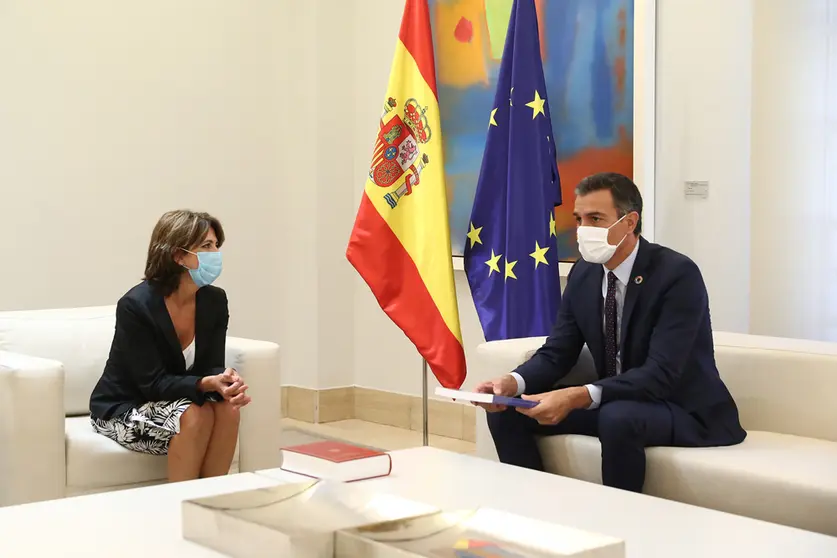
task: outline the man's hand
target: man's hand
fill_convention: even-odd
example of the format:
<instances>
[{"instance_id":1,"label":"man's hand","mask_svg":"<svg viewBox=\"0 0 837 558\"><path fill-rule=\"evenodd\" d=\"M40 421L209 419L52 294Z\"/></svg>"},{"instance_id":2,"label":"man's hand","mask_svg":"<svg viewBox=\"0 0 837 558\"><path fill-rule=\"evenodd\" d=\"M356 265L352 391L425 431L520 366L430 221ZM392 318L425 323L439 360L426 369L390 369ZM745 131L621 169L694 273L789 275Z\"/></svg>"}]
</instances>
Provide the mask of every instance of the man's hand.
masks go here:
<instances>
[{"instance_id":1,"label":"man's hand","mask_svg":"<svg viewBox=\"0 0 837 558\"><path fill-rule=\"evenodd\" d=\"M535 395L523 395L522 399L539 402L536 406L530 409L518 408L519 412L532 418L542 425L554 425L564 420L571 411L578 409L587 409L592 402L587 388L582 386L557 390Z\"/></svg>"},{"instance_id":2,"label":"man's hand","mask_svg":"<svg viewBox=\"0 0 837 558\"><path fill-rule=\"evenodd\" d=\"M475 387L475 391L479 393L485 393L503 396L513 396L517 395L518 385L516 380L510 373L499 378L489 381L481 383ZM506 405L501 405L478 403L473 403L483 408L488 412L497 412L506 410Z\"/></svg>"}]
</instances>

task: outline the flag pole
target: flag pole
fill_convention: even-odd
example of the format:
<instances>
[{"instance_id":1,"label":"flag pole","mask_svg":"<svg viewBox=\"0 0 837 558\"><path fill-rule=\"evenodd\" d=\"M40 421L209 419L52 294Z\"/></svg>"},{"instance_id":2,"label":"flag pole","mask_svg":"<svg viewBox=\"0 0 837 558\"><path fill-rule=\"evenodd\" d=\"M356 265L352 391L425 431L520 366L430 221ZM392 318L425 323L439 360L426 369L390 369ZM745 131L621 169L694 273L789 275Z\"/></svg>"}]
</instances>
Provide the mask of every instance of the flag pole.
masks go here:
<instances>
[{"instance_id":1,"label":"flag pole","mask_svg":"<svg viewBox=\"0 0 837 558\"><path fill-rule=\"evenodd\" d=\"M428 362L423 357L422 362L422 424L423 446L429 446L428 409Z\"/></svg>"}]
</instances>

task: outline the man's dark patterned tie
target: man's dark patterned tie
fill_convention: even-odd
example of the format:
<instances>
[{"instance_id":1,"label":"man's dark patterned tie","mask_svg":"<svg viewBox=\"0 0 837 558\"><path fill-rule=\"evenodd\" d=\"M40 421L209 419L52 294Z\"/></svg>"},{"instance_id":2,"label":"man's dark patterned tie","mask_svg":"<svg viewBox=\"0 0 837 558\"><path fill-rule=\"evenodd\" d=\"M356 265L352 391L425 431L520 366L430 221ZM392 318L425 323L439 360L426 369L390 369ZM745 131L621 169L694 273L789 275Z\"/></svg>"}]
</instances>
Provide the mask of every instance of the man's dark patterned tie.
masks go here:
<instances>
[{"instance_id":1,"label":"man's dark patterned tie","mask_svg":"<svg viewBox=\"0 0 837 558\"><path fill-rule=\"evenodd\" d=\"M606 373L608 377L615 376L617 371L617 303L616 301L617 279L613 272L608 272L607 279L607 287L604 310L605 318L605 326L604 330L605 338L605 363Z\"/></svg>"}]
</instances>

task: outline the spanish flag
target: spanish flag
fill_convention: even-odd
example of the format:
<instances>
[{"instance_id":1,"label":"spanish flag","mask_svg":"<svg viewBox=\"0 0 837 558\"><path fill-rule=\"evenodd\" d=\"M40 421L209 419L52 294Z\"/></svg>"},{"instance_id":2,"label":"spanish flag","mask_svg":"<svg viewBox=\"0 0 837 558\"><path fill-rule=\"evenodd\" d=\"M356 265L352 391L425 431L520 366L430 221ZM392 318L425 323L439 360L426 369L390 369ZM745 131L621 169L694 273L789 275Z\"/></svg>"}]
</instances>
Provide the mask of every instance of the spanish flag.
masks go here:
<instances>
[{"instance_id":1,"label":"spanish flag","mask_svg":"<svg viewBox=\"0 0 837 558\"><path fill-rule=\"evenodd\" d=\"M461 387L465 377L465 359L461 336L452 265L446 188L444 174L442 141L428 0L406 0L406 4L367 181L347 250L347 257L369 286L383 310L414 344L442 385L451 388Z\"/></svg>"}]
</instances>

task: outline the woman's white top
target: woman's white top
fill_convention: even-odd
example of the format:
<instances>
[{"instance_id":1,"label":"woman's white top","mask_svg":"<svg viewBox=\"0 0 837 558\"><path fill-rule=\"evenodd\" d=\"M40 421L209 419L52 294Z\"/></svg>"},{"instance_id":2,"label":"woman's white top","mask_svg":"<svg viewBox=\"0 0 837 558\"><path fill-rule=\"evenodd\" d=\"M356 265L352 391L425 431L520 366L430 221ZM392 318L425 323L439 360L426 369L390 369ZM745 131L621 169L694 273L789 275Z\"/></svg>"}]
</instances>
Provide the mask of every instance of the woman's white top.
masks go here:
<instances>
[{"instance_id":1,"label":"woman's white top","mask_svg":"<svg viewBox=\"0 0 837 558\"><path fill-rule=\"evenodd\" d=\"M193 339L189 346L183 350L183 355L185 363L185 367L187 371L192 369L194 365L195 359L195 340Z\"/></svg>"}]
</instances>

